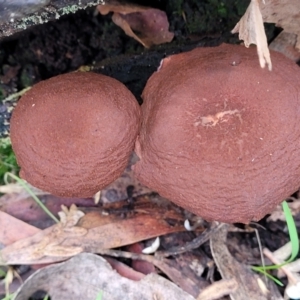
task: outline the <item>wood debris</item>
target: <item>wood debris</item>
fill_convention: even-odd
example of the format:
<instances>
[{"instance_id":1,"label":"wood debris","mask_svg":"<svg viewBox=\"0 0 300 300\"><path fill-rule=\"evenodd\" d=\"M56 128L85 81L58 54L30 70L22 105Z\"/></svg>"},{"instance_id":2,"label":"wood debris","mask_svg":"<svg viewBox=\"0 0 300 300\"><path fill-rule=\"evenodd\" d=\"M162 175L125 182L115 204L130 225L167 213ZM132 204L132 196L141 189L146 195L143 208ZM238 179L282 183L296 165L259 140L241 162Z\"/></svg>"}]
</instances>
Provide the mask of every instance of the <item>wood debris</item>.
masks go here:
<instances>
[{"instance_id":1,"label":"wood debris","mask_svg":"<svg viewBox=\"0 0 300 300\"><path fill-rule=\"evenodd\" d=\"M270 54L268 47L267 39L264 28L262 15L260 9L259 0L251 0L251 2L242 18L240 20L236 25L232 31L232 33L239 33L239 39L244 41L245 46L248 48L251 44L255 44L257 47L257 51L261 68L264 68L267 63L267 65L269 70L272 71L272 65L271 61Z\"/></svg>"}]
</instances>

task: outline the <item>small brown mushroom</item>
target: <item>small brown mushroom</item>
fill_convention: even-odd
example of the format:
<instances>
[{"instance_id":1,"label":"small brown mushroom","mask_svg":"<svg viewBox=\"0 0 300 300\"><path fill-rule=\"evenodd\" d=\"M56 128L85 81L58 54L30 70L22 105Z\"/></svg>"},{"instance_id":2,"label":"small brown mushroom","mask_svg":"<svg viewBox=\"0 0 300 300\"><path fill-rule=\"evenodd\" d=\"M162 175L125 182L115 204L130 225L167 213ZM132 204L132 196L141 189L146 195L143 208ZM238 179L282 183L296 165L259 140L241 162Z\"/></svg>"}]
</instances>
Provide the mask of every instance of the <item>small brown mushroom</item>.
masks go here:
<instances>
[{"instance_id":1,"label":"small brown mushroom","mask_svg":"<svg viewBox=\"0 0 300 300\"><path fill-rule=\"evenodd\" d=\"M134 146L135 141L140 125L140 109L137 102L132 94L123 84L112 78L106 76L93 73L78 72L57 76L39 83L32 87L19 101L13 113L11 121L11 141L18 163L21 167L20 176L35 186L56 195L66 197L89 197L116 179L124 170Z\"/></svg>"},{"instance_id":2,"label":"small brown mushroom","mask_svg":"<svg viewBox=\"0 0 300 300\"><path fill-rule=\"evenodd\" d=\"M135 165L135 174L141 182L177 204L206 219L227 222L239 222L246 223L252 220L259 220L287 197L300 187L300 94L299 90L300 74L299 67L280 54L273 52L272 57L274 68L272 72L258 66L256 50L232 45L222 45L214 48L197 48L192 51L172 56L163 60L159 69L148 81L143 93L144 102L142 106L143 120L142 127L136 145L136 151L141 160Z\"/></svg>"}]
</instances>

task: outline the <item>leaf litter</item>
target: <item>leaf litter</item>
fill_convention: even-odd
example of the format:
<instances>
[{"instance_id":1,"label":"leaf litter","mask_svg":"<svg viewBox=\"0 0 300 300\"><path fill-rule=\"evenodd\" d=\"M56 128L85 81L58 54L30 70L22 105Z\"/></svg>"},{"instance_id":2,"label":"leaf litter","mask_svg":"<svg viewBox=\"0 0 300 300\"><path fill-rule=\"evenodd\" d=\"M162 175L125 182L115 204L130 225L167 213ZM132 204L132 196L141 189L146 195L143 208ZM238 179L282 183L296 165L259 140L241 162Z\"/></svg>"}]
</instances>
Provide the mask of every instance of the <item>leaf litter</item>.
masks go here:
<instances>
[{"instance_id":1,"label":"leaf litter","mask_svg":"<svg viewBox=\"0 0 300 300\"><path fill-rule=\"evenodd\" d=\"M87 253L102 255L117 272L111 280L115 282L119 281L119 273L128 278L138 280L137 290L142 290L143 280L148 272L142 269L136 270L134 262L140 261L148 264L148 268L153 271L151 280L155 282L161 282L156 276L160 273L164 274L181 289L181 293L186 292L194 299L216 299L227 294L233 299L234 293L239 292L251 297L258 292L257 277L249 268L238 262L226 251L226 242L227 228L225 232L221 231L222 225L212 225L212 231L204 229L209 225L191 215L153 193L148 193L127 201L120 201L109 203L102 203L95 207L84 207L78 208L73 204L69 210L64 206L59 214L61 222L43 230L34 227L27 230L24 225L24 237L17 241L7 240L1 252L0 263L4 265L41 265L41 269L28 278L20 288L19 295L31 294L37 286L41 287L54 298L62 290L53 291L58 288L56 281L52 279L57 271L55 267L62 268L64 263L58 263L73 257L80 259ZM152 239L161 235L160 249L153 255L141 254L142 250L146 247L145 240ZM210 286L208 278L203 277L204 269L213 270L215 263L223 279ZM211 240L211 249L214 261L198 249L203 243ZM186 231L184 224L187 217L199 226L192 231ZM60 282L64 285L67 291L74 290L74 282L62 278ZM67 268L61 275L67 278L76 272ZM109 293L100 283L97 287L89 288L94 291L99 290ZM132 262L128 265L116 260L124 258ZM80 265L81 270L86 269L86 262L84 258ZM85 282L93 282L93 278L89 279L85 274ZM78 293L86 293L85 288L79 288ZM139 250L132 251L130 247L135 246ZM270 299L261 294L261 299ZM43 264L52 264L48 267L43 267ZM74 280L83 275L79 273ZM126 187L118 183L118 187ZM228 254L224 260L224 253Z\"/></svg>"},{"instance_id":2,"label":"leaf litter","mask_svg":"<svg viewBox=\"0 0 300 300\"><path fill-rule=\"evenodd\" d=\"M169 42L171 42L175 34L169 31L169 24L166 13L158 9L136 5L115 3L116 4L109 4L99 5L98 8L99 12L103 15L113 12L112 21L117 25L124 30L125 34L133 38L140 43L146 48L148 48L152 45L157 45Z\"/></svg>"}]
</instances>

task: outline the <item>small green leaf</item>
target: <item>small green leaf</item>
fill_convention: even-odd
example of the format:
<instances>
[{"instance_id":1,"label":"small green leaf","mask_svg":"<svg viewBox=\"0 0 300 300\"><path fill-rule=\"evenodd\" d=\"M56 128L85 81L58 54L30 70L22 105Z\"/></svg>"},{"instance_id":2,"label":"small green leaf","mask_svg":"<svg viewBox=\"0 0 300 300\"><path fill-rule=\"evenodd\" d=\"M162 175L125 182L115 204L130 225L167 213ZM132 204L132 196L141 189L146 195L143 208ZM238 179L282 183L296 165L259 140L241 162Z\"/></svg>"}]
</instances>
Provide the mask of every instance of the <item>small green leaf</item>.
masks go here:
<instances>
[{"instance_id":1,"label":"small green leaf","mask_svg":"<svg viewBox=\"0 0 300 300\"><path fill-rule=\"evenodd\" d=\"M288 229L291 243L292 245L292 252L291 256L287 262L285 263L288 263L292 261L297 257L299 250L299 240L296 226L292 215L288 205L286 201L285 200L282 204L283 209L286 219Z\"/></svg>"},{"instance_id":2,"label":"small green leaf","mask_svg":"<svg viewBox=\"0 0 300 300\"><path fill-rule=\"evenodd\" d=\"M97 296L96 300L102 300L103 291L100 291L97 295Z\"/></svg>"},{"instance_id":3,"label":"small green leaf","mask_svg":"<svg viewBox=\"0 0 300 300\"><path fill-rule=\"evenodd\" d=\"M283 201L282 205L283 211L285 216L288 229L291 243L292 247L292 251L291 256L288 260L283 263L278 265L264 266L255 266L251 267L252 269L253 270L261 273L270 278L276 283L281 286L283 286L283 284L278 280L266 272L269 270L276 270L292 261L297 257L299 250L299 240L297 230L294 219L292 215L287 202Z\"/></svg>"}]
</instances>

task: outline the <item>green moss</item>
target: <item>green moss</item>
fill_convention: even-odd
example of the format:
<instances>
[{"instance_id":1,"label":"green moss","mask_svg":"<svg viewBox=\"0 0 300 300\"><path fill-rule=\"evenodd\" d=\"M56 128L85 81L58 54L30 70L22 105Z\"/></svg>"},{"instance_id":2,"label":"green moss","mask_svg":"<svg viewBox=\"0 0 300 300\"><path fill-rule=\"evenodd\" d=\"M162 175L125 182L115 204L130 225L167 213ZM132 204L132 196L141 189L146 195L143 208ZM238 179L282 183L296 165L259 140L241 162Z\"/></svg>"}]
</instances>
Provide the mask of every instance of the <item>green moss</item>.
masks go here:
<instances>
[{"instance_id":1,"label":"green moss","mask_svg":"<svg viewBox=\"0 0 300 300\"><path fill-rule=\"evenodd\" d=\"M32 66L28 64L29 65L25 65L22 69L20 77L21 85L24 89L25 88L32 86L34 83L35 78L34 77L34 73L32 69Z\"/></svg>"},{"instance_id":2,"label":"green moss","mask_svg":"<svg viewBox=\"0 0 300 300\"><path fill-rule=\"evenodd\" d=\"M97 0L96 2L94 1L88 2L88 3L84 5L80 3L78 4L80 5L75 5L63 6L62 8L49 10L44 12L42 12L39 14L34 14L27 16L23 17L22 19L17 21L15 24L15 28L16 28L20 30L24 30L33 25L46 23L51 20L58 19L62 16L65 15L72 13L76 13L78 10L85 9L88 7L92 7L96 5L97 4L101 4L104 2L101 0Z\"/></svg>"},{"instance_id":3,"label":"green moss","mask_svg":"<svg viewBox=\"0 0 300 300\"><path fill-rule=\"evenodd\" d=\"M0 85L0 101L4 99L4 90Z\"/></svg>"},{"instance_id":4,"label":"green moss","mask_svg":"<svg viewBox=\"0 0 300 300\"><path fill-rule=\"evenodd\" d=\"M10 140L11 139L8 138L4 139L0 139L0 185L4 185L4 180L3 180L5 172L11 172L15 174L18 172L19 168L17 164L15 156L11 146Z\"/></svg>"}]
</instances>

